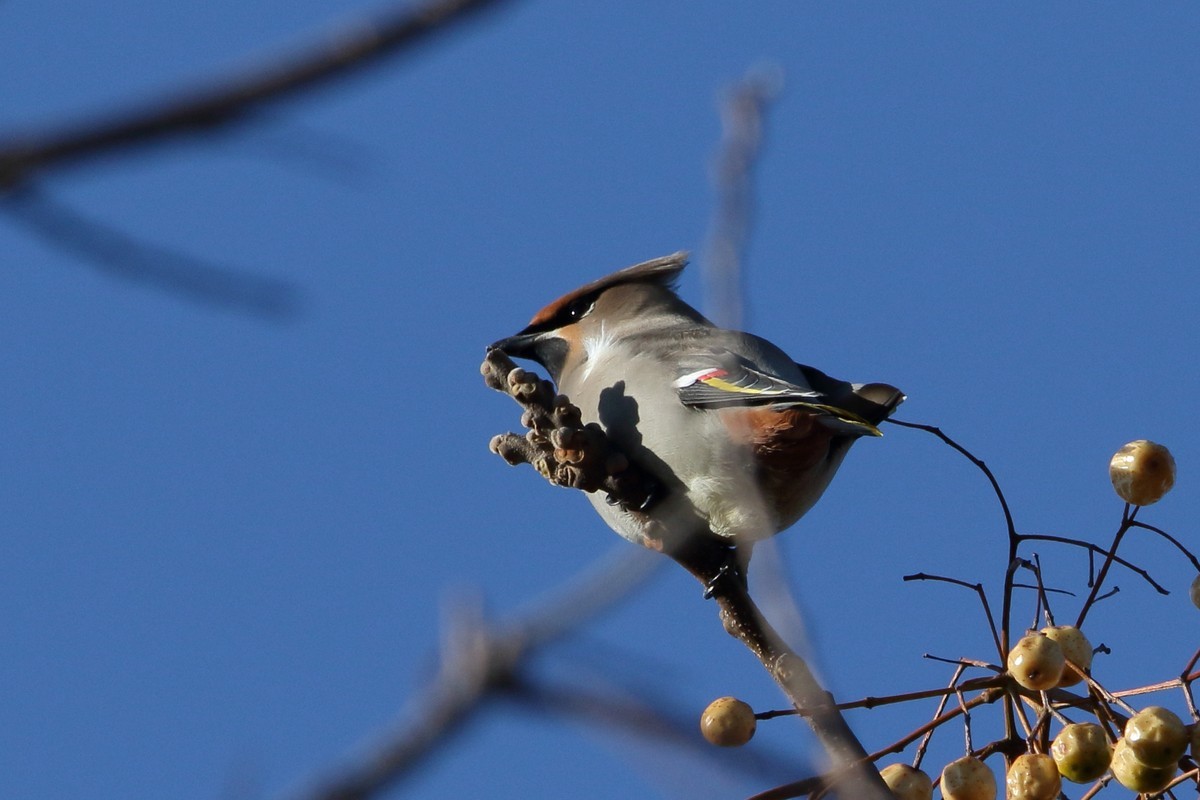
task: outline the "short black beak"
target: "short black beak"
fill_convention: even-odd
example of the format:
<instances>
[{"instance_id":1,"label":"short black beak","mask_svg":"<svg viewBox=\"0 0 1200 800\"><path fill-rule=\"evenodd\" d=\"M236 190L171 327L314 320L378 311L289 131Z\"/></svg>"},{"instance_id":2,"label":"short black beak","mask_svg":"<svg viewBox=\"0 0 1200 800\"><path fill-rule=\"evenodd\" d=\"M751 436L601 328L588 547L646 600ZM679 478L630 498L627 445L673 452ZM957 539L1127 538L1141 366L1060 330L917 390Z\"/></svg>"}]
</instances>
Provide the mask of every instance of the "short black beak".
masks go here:
<instances>
[{"instance_id":1,"label":"short black beak","mask_svg":"<svg viewBox=\"0 0 1200 800\"><path fill-rule=\"evenodd\" d=\"M523 331L517 335L492 343L488 350L499 350L511 357L534 361L544 366L556 383L566 359L568 347L566 341L546 331Z\"/></svg>"},{"instance_id":2,"label":"short black beak","mask_svg":"<svg viewBox=\"0 0 1200 800\"><path fill-rule=\"evenodd\" d=\"M488 346L488 350L500 350L512 357L537 360L536 350L538 343L538 333L520 333L518 334L495 342Z\"/></svg>"}]
</instances>

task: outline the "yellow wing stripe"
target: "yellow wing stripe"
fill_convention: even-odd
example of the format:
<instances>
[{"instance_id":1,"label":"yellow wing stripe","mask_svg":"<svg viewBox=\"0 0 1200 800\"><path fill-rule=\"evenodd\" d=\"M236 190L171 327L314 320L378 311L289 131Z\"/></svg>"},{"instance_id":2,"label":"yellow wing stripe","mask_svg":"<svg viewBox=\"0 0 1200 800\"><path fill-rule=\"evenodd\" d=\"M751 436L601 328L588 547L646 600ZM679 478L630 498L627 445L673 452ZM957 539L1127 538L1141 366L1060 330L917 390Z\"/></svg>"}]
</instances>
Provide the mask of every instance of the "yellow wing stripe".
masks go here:
<instances>
[{"instance_id":1,"label":"yellow wing stripe","mask_svg":"<svg viewBox=\"0 0 1200 800\"><path fill-rule=\"evenodd\" d=\"M715 377L700 378L702 383L713 388L728 392L759 395L760 394L780 394L778 390L772 392L768 390L758 389L743 387Z\"/></svg>"},{"instance_id":2,"label":"yellow wing stripe","mask_svg":"<svg viewBox=\"0 0 1200 800\"><path fill-rule=\"evenodd\" d=\"M825 412L847 424L864 429L870 436L883 436L882 432L874 425L856 414L845 409L826 404L798 402L797 405L803 405L818 411ZM733 393L753 395L785 395L787 391L766 389L756 389L742 386L723 380L715 374L698 377L699 382L718 390ZM726 374L723 370L719 374Z\"/></svg>"}]
</instances>

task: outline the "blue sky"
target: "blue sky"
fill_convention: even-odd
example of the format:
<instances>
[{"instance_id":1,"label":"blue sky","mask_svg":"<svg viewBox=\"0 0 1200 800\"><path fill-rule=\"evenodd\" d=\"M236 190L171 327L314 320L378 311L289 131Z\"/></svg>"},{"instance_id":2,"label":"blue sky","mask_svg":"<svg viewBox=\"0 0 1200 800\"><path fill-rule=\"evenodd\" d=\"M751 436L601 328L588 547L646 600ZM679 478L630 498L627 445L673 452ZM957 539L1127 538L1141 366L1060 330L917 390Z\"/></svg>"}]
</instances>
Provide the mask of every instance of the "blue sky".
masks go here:
<instances>
[{"instance_id":1,"label":"blue sky","mask_svg":"<svg viewBox=\"0 0 1200 800\"><path fill-rule=\"evenodd\" d=\"M229 798L282 797L338 770L396 722L431 670L446 598L479 593L502 621L624 544L576 497L490 455L488 438L518 425L515 405L484 388L476 370L487 343L516 331L548 300L615 268L684 248L695 257L681 290L700 304L720 90L758 63L779 65L786 85L770 114L746 270L746 325L804 361L845 379L891 381L909 394L902 417L941 425L995 469L1023 530L1107 540L1121 517L1105 473L1110 454L1128 439L1150 438L1171 446L1179 464L1178 488L1143 517L1194 544L1200 440L1194 426L1200 201L1199 8L1190 4L855 4L691 2L572 4L533 0L513 3L414 53L270 111L238 129L47 173L38 185L58 202L149 245L293 285L300 303L289 318L261 318L115 278L0 214L3 305L0 328L0 797ZM901 583L901 575L923 570L999 586L1004 566L1003 521L982 477L930 436L891 427L884 438L858 444L820 505L778 542L820 671L840 699L943 685L950 670L921 656L993 658L977 604L953 586ZM380 8L372 4L271 0L177 4L0 4L0 135L121 109L260 62ZM739 797L801 775L812 744L799 723L777 719L729 760L497 701L393 796ZM769 709L782 701L763 671L721 628L693 581L668 566L609 615L539 657L533 675L651 698L687 720L725 693ZM1141 535L1126 553L1176 592L1161 598L1129 573L1115 573L1122 593L1096 608L1086 632L1114 649L1094 670L1113 689L1172 678L1197 645L1190 565L1161 542ZM927 720L931 705L852 715L870 749ZM1051 584L1082 590L1087 560L1074 550L1040 548ZM738 763L770 752L798 766L764 778ZM933 769L961 752L957 727L934 738Z\"/></svg>"}]
</instances>

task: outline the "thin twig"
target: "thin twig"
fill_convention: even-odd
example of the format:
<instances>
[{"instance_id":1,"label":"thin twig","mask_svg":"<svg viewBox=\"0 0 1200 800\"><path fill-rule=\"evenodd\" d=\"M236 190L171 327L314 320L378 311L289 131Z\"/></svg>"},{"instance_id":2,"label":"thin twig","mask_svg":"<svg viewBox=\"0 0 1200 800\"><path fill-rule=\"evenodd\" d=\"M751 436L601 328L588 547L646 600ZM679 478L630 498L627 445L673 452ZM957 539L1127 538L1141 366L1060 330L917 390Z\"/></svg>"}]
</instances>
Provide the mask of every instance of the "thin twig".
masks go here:
<instances>
[{"instance_id":1,"label":"thin twig","mask_svg":"<svg viewBox=\"0 0 1200 800\"><path fill-rule=\"evenodd\" d=\"M926 431L934 435L964 456L983 472L989 481L1000 504L1003 512L1007 529L1011 537L1017 537L1016 529L1008 503L994 475L984 462L946 434L938 426L902 421L894 418L890 418L885 421L903 427Z\"/></svg>"},{"instance_id":2,"label":"thin twig","mask_svg":"<svg viewBox=\"0 0 1200 800\"><path fill-rule=\"evenodd\" d=\"M865 756L865 763L870 764L889 754L898 753L914 741L964 713L971 708L994 701L1004 693L1001 688L992 688L985 691L971 700L964 701L960 706L937 717L884 748ZM837 781L832 776L827 775L781 785L753 796L748 800L787 800L808 794Z\"/></svg>"},{"instance_id":3,"label":"thin twig","mask_svg":"<svg viewBox=\"0 0 1200 800\"><path fill-rule=\"evenodd\" d=\"M958 665L955 670L945 692L936 707L933 718L937 718L943 713L951 693L957 693L958 682L966 668L966 665ZM914 756L913 767L919 769L933 734L933 728L924 734Z\"/></svg>"},{"instance_id":4,"label":"thin twig","mask_svg":"<svg viewBox=\"0 0 1200 800\"><path fill-rule=\"evenodd\" d=\"M1169 594L1168 590L1153 579L1147 571L1122 558L1112 551L1095 544L1082 540L1053 535L1039 534L1020 534L1021 540L1055 542L1087 549L1090 554L1097 554L1108 558L1138 575L1161 594ZM1094 578L1089 577L1089 586L1095 586L1097 582ZM1100 598L1093 598L1093 603Z\"/></svg>"},{"instance_id":5,"label":"thin twig","mask_svg":"<svg viewBox=\"0 0 1200 800\"><path fill-rule=\"evenodd\" d=\"M903 581L939 581L961 586L972 590L976 592L982 604L986 617L1001 662L1005 659L1006 653L997 630L995 621L982 584L977 582L973 584L959 579L943 576L933 575L925 573L918 573L904 576Z\"/></svg>"},{"instance_id":6,"label":"thin twig","mask_svg":"<svg viewBox=\"0 0 1200 800\"><path fill-rule=\"evenodd\" d=\"M1094 603L1112 564L1117 558L1116 553L1123 538L1130 528L1134 516L1137 512L1136 507L1131 513L1130 506L1127 502L1124 508L1121 523L1093 584L1088 597L1083 604L1075 624L1075 628L1081 628L1088 612Z\"/></svg>"},{"instance_id":7,"label":"thin twig","mask_svg":"<svg viewBox=\"0 0 1200 800\"><path fill-rule=\"evenodd\" d=\"M1072 597L1077 596L1076 593L1068 590L1050 587L1040 587L1033 584L1019 583L1014 583L1014 589L1022 589L1041 590L1048 594L1059 594Z\"/></svg>"},{"instance_id":8,"label":"thin twig","mask_svg":"<svg viewBox=\"0 0 1200 800\"><path fill-rule=\"evenodd\" d=\"M925 431L934 435L965 457L983 473L989 482L1000 504L1005 520L1008 545L1008 567L1004 583L1000 632L1000 658L1002 662L1005 658L1010 644L1010 631L1014 565L1017 558L1018 547L1020 542L1010 508L998 481L986 463L935 426L901 421L891 417L888 422L901 426ZM1004 701L1005 738L1011 740L1015 738L1015 704L1007 696Z\"/></svg>"},{"instance_id":9,"label":"thin twig","mask_svg":"<svg viewBox=\"0 0 1200 800\"><path fill-rule=\"evenodd\" d=\"M1177 539L1158 527L1138 521L1131 521L1131 526L1134 527L1144 529L1157 534L1168 541L1184 554L1190 561L1195 569L1200 573L1200 560L1184 545Z\"/></svg>"},{"instance_id":10,"label":"thin twig","mask_svg":"<svg viewBox=\"0 0 1200 800\"><path fill-rule=\"evenodd\" d=\"M938 727L980 705L989 704L1000 698L1004 693L1003 689L996 688L985 691L970 700L962 699L959 706L944 713L915 729L886 747L876 751L868 756L873 762L886 755L900 752L915 740Z\"/></svg>"},{"instance_id":11,"label":"thin twig","mask_svg":"<svg viewBox=\"0 0 1200 800\"><path fill-rule=\"evenodd\" d=\"M840 710L845 710L861 708L869 710L878 707L953 694L957 691L973 691L996 687L1006 684L1006 679L999 676L970 679L959 686L955 682L949 686L879 697L869 696L858 700L838 703L834 705ZM755 717L760 720L772 719L777 717L803 715L808 712L795 709L783 709L755 713ZM971 665L959 664L955 673L956 679L966 667Z\"/></svg>"}]
</instances>

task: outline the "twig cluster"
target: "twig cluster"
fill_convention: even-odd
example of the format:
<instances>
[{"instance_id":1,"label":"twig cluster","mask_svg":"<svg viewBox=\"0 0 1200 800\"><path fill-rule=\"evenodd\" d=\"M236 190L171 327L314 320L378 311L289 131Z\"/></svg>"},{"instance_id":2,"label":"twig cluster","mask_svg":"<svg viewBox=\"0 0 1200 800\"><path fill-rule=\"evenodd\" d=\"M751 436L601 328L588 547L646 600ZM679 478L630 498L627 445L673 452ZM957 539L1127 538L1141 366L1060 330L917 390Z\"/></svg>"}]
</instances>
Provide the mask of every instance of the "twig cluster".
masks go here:
<instances>
[{"instance_id":1,"label":"twig cluster","mask_svg":"<svg viewBox=\"0 0 1200 800\"><path fill-rule=\"evenodd\" d=\"M1044 585L1039 557L1023 558L1019 549L1028 542L1048 541L1084 549L1089 555L1088 592L1073 627L1080 628L1095 604L1117 593L1116 587L1106 590L1106 580L1114 563L1132 571L1163 595L1168 591L1144 569L1117 554L1129 530L1144 529L1172 543L1200 573L1200 561L1180 541L1163 530L1136 520L1139 507L1126 504L1117 531L1108 547L1069 537L1019 533L1000 484L986 464L936 427L892 420L897 425L929 432L969 459L987 477L1002 508L1007 530L1009 559L1004 573L1001 624L996 623L984 585L952 577L922 573L905 576L904 580L941 582L968 589L978 596L998 657L998 662L928 657L956 665L950 686L840 704L845 708L912 702L935 696L942 697L930 721L869 756L872 761L901 751L920 738L913 765L919 768L933 731L956 719L963 719L966 754L981 759L1000 753L1008 764L1025 753L1048 754L1051 746L1051 722L1070 725L1073 716L1086 715L1102 727L1110 743L1117 740L1136 711L1124 698L1169 690L1180 690L1193 720L1200 719L1191 686L1200 678L1200 649L1194 653L1178 677L1133 689L1111 692L1091 675L1090 670L1068 661L1066 667L1084 687L1080 693L1058 687L1036 692L1018 683L1005 664L1014 637L1025 632L1013 629L1014 589L1035 589L1036 605L1031 630L1036 630L1042 618L1047 626L1055 625L1049 595L1074 593ZM976 746L971 737L971 710L1000 701L1006 730L1002 738ZM810 781L799 781L759 794L752 800L770 800L819 794ZM1200 782L1200 767L1192 756L1179 759L1180 772L1161 793L1173 798L1172 788ZM1091 783L1081 798L1092 798L1114 781L1108 773ZM1021 583L1016 576L1024 572L1033 573L1033 584ZM759 713L759 720L796 712L785 711ZM963 678L970 669L988 672L984 677ZM957 707L945 710L950 697L957 699ZM1059 687L1077 682L1063 680ZM1104 644L1094 650L1108 651Z\"/></svg>"}]
</instances>

